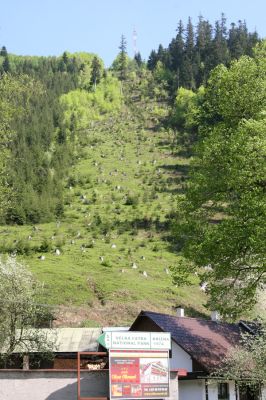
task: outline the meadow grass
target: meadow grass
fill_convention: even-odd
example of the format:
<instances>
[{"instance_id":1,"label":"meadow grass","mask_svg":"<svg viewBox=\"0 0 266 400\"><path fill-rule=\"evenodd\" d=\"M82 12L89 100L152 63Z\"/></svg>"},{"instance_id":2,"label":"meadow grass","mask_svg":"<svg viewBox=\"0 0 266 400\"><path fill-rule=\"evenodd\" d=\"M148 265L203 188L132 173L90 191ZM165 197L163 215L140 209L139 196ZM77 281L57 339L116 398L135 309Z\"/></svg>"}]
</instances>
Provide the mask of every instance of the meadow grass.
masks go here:
<instances>
[{"instance_id":1,"label":"meadow grass","mask_svg":"<svg viewBox=\"0 0 266 400\"><path fill-rule=\"evenodd\" d=\"M137 313L141 307L173 313L173 307L179 304L187 305L191 314L204 313L205 296L199 289L197 277L194 277L195 285L191 287L175 287L172 283L168 267L178 264L180 256L173 252L167 238L169 231L169 216L175 208L176 198L186 177L190 159L179 157L173 151L167 130L160 127L156 128L150 121L151 112L140 109L142 120L126 110L118 116L97 124L82 137L82 146L75 165L70 172L65 186L65 211L62 220L36 226L1 226L1 252L16 252L18 258L26 263L39 281L43 282L45 301L51 305L82 308L95 311L113 305L122 316L107 321L130 321L131 315L127 314L128 308L120 305L127 305ZM95 316L80 322L81 326L91 326L100 323Z\"/></svg>"}]
</instances>

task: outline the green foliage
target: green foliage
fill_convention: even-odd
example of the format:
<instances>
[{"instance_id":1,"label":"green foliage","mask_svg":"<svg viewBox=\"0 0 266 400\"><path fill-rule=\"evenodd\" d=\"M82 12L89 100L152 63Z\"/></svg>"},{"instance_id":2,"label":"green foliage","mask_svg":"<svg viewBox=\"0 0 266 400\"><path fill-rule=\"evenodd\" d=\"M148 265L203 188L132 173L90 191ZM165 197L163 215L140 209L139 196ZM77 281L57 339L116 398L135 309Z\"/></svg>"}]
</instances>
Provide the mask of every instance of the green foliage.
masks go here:
<instances>
[{"instance_id":1,"label":"green foliage","mask_svg":"<svg viewBox=\"0 0 266 400\"><path fill-rule=\"evenodd\" d=\"M183 88L178 89L177 93L170 117L169 122L172 127L177 130L177 135L178 143L182 148L184 150L189 151L197 139L198 133L199 118L200 106L203 100L204 92L204 87L200 87L196 92Z\"/></svg>"},{"instance_id":2,"label":"green foliage","mask_svg":"<svg viewBox=\"0 0 266 400\"><path fill-rule=\"evenodd\" d=\"M60 57L24 57L12 55L8 55L6 49L3 48L0 55L0 64L5 72L5 60L8 56L10 74L4 74L0 82L1 92L0 98L1 136L0 181L0 203L1 207L0 220L11 224L37 223L61 217L64 211L62 191L64 184L64 179L71 161L73 150L72 142L75 138L76 121L72 114L68 130L64 126L62 109L59 103L60 95L75 89L79 86L87 90L91 90L92 86L100 82L103 72L103 61L95 55L87 53L79 53L71 54L66 52ZM98 113L106 112L109 100L115 102L115 91L110 83L108 91L102 88L91 99L91 103L97 103Z\"/></svg>"},{"instance_id":3,"label":"green foliage","mask_svg":"<svg viewBox=\"0 0 266 400\"><path fill-rule=\"evenodd\" d=\"M213 68L220 64L228 65L234 59L238 59L244 55L252 56L255 44L259 41L257 33L249 33L245 22L238 21L238 25L232 23L230 29L226 29L226 17L222 14L220 20L216 21L214 27L200 15L196 28L195 30L190 17L186 26L180 20L177 29L177 34L171 41L167 49L160 44L157 51L152 50L147 63L148 68L157 75L157 81L161 76L163 82L165 79L165 74L158 74L157 66L160 62L164 71L167 71L168 77L168 91L172 97L177 89L181 87L194 90L200 86L205 84Z\"/></svg>"},{"instance_id":4,"label":"green foliage","mask_svg":"<svg viewBox=\"0 0 266 400\"><path fill-rule=\"evenodd\" d=\"M87 130L93 121L102 119L105 116L109 114L115 113L120 109L122 100L119 81L110 75L104 78L93 92L88 92L84 90L78 89L61 96L60 101L62 107L64 111L64 124L67 134L67 140L73 140L73 136L77 132Z\"/></svg>"},{"instance_id":5,"label":"green foliage","mask_svg":"<svg viewBox=\"0 0 266 400\"><path fill-rule=\"evenodd\" d=\"M104 65L102 60L97 56L93 54L89 53L74 53L73 55L77 61L79 68L78 82L78 86L83 89L90 90L95 84L99 83L102 77L104 69Z\"/></svg>"},{"instance_id":6,"label":"green foliage","mask_svg":"<svg viewBox=\"0 0 266 400\"><path fill-rule=\"evenodd\" d=\"M168 266L179 264L179 259L167 241L168 214L173 206L175 192L179 186L179 182L175 178L175 168L188 161L182 158L177 159L171 154L168 131L156 128L153 119L157 104L149 100L141 101L137 84L135 93L131 92L130 106L125 105L126 100L117 112L105 114L103 119L92 122L82 139L82 152L78 146L76 156L64 186L64 198L68 198L64 206L64 214L60 219L60 224L53 222L32 225L2 227L1 233L2 243L8 243L12 252L15 246L14 239L20 238L30 243L31 250L29 254L17 255L26 262L39 280L44 282L44 290L48 304L67 305L61 309L60 316L66 308L69 313L73 306L76 321L82 315L87 318L94 313L94 320L101 325L107 317L112 322L130 321L140 308L151 307L156 310L169 311L169 307L183 300L197 309L203 311L204 294L195 286L190 290L172 286ZM160 113L167 112L167 107L161 102L158 106ZM131 204L126 205L127 195L132 195ZM117 310L118 306L119 313L110 312L111 308ZM55 253L56 248L60 248L60 256ZM148 275L147 279L140 271L146 271ZM127 94L127 81L124 85ZM134 262L138 269L132 268ZM93 277L95 285L90 284ZM75 131L78 137L80 132Z\"/></svg>"},{"instance_id":7,"label":"green foliage","mask_svg":"<svg viewBox=\"0 0 266 400\"><path fill-rule=\"evenodd\" d=\"M118 69L120 76L120 80L124 80L126 79L127 71L127 55L126 44L127 46L126 40L124 35L122 35L121 38L120 47L119 45L120 52L118 56Z\"/></svg>"},{"instance_id":8,"label":"green foliage","mask_svg":"<svg viewBox=\"0 0 266 400\"><path fill-rule=\"evenodd\" d=\"M98 58L95 56L92 61L91 70L92 68L91 75L91 84L95 86L96 88L97 82L98 84L102 76L101 64Z\"/></svg>"},{"instance_id":9,"label":"green foliage","mask_svg":"<svg viewBox=\"0 0 266 400\"><path fill-rule=\"evenodd\" d=\"M265 321L261 324L257 323L256 334L242 334L241 345L231 351L224 361L224 362L220 369L215 372L216 375L225 377L225 379L237 381L239 386L248 386L254 389L262 387L266 384L266 327Z\"/></svg>"},{"instance_id":10,"label":"green foliage","mask_svg":"<svg viewBox=\"0 0 266 400\"><path fill-rule=\"evenodd\" d=\"M0 259L0 289L2 294L5 293L5 296L1 296L0 301L1 312L0 329L0 347L2 357L8 358L12 352L22 353L26 353L30 350L35 350L36 352L49 353L54 343L53 335L49 337L38 329L42 325L48 314L48 310L37 303L38 296L40 295L40 287L34 279L30 272L22 264L17 262L15 258Z\"/></svg>"},{"instance_id":11,"label":"green foliage","mask_svg":"<svg viewBox=\"0 0 266 400\"><path fill-rule=\"evenodd\" d=\"M1 82L2 88L3 104L9 97L10 89L8 84L16 85L16 92L10 100L10 109L13 105L15 111L9 117L10 121L8 130L12 133L8 145L9 156L5 167L8 178L6 179L11 192L8 198L9 202L7 207L2 207L3 213L2 217L8 222L22 224L29 221L36 223L40 221L49 219L59 212L60 208L59 204L61 196L60 191L61 185L57 179L62 176L62 170L57 170L56 163L57 148L54 141L55 137L53 118L52 112L48 108L47 96L42 85L27 76L22 75L19 77L5 76ZM4 114L3 107L1 112ZM42 109L41 113L38 112Z\"/></svg>"},{"instance_id":12,"label":"green foliage","mask_svg":"<svg viewBox=\"0 0 266 400\"><path fill-rule=\"evenodd\" d=\"M177 240L183 245L184 254L199 267L212 266L202 275L209 283L210 305L229 317L234 317L253 306L258 291L265 282L266 276L265 253L266 217L265 184L266 168L265 159L266 144L265 140L266 70L262 66L265 61L265 57L253 59L243 57L238 61L233 62L230 68L218 67L212 73L206 89L205 98L199 114L201 139L198 146L193 169L187 188L185 200L180 198L176 229Z\"/></svg>"}]
</instances>

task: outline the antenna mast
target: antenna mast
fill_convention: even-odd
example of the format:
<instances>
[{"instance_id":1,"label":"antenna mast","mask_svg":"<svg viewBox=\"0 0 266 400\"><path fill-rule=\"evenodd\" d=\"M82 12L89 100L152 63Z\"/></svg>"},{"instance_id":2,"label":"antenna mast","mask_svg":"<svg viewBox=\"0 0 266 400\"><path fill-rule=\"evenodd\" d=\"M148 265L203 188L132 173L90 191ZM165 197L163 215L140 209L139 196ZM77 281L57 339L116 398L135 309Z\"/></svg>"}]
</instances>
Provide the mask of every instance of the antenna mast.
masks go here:
<instances>
[{"instance_id":1,"label":"antenna mast","mask_svg":"<svg viewBox=\"0 0 266 400\"><path fill-rule=\"evenodd\" d=\"M138 51L137 50L137 33L135 28L134 27L133 34L133 43L134 57L135 57Z\"/></svg>"}]
</instances>

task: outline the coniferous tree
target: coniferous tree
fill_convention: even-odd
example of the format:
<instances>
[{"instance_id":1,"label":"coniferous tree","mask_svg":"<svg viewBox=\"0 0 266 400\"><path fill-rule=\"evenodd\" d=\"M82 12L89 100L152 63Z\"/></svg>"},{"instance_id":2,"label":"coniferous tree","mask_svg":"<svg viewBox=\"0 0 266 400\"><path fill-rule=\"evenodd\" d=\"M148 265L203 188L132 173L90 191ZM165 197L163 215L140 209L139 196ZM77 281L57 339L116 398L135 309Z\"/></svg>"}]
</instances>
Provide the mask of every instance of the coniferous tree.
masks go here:
<instances>
[{"instance_id":1,"label":"coniferous tree","mask_svg":"<svg viewBox=\"0 0 266 400\"><path fill-rule=\"evenodd\" d=\"M212 69L220 64L229 65L231 60L236 59L245 54L253 56L253 48L259 40L257 33L249 33L245 22L239 21L238 25L232 24L231 29L227 32L226 19L223 13L220 20L215 22L214 28L208 20L204 20L200 15L195 33L191 18L189 18L186 29L184 29L182 21L179 22L176 37L172 39L169 45L165 50L161 44L158 48L157 52L153 49L150 55L147 64L148 69L155 73L157 62L160 61L168 75L173 77L168 82L169 92L172 96L178 87L183 87L188 88L193 90L206 82Z\"/></svg>"},{"instance_id":2,"label":"coniferous tree","mask_svg":"<svg viewBox=\"0 0 266 400\"><path fill-rule=\"evenodd\" d=\"M197 71L196 80L197 86L206 83L207 77L209 72L208 69L208 58L211 51L212 43L212 27L209 21L204 20L200 15L199 20L197 27L196 48L196 56Z\"/></svg>"},{"instance_id":3,"label":"coniferous tree","mask_svg":"<svg viewBox=\"0 0 266 400\"><path fill-rule=\"evenodd\" d=\"M184 52L184 39L183 37L184 33L184 29L182 21L180 19L179 24L177 30L177 34L175 39L173 39L169 46L170 60L171 60L170 67L174 72L175 76L175 80L176 82L174 87L179 88L181 85L183 74Z\"/></svg>"},{"instance_id":4,"label":"coniferous tree","mask_svg":"<svg viewBox=\"0 0 266 400\"><path fill-rule=\"evenodd\" d=\"M140 67L141 67L143 63L142 58L140 52L137 52L134 57L134 59L136 62L139 68Z\"/></svg>"},{"instance_id":5,"label":"coniferous tree","mask_svg":"<svg viewBox=\"0 0 266 400\"><path fill-rule=\"evenodd\" d=\"M96 88L98 82L99 84L101 77L101 65L99 60L98 57L95 56L92 61L92 65L91 80L91 84Z\"/></svg>"},{"instance_id":6,"label":"coniferous tree","mask_svg":"<svg viewBox=\"0 0 266 400\"><path fill-rule=\"evenodd\" d=\"M3 72L7 73L10 72L10 64L8 55L7 54L4 58L4 60L2 66Z\"/></svg>"},{"instance_id":7,"label":"coniferous tree","mask_svg":"<svg viewBox=\"0 0 266 400\"><path fill-rule=\"evenodd\" d=\"M157 54L155 50L152 50L150 55L148 59L147 66L149 70L153 71L155 69L158 59Z\"/></svg>"},{"instance_id":8,"label":"coniferous tree","mask_svg":"<svg viewBox=\"0 0 266 400\"><path fill-rule=\"evenodd\" d=\"M4 45L1 49L0 54L0 56L5 57L8 55L7 50L5 46Z\"/></svg>"},{"instance_id":9,"label":"coniferous tree","mask_svg":"<svg viewBox=\"0 0 266 400\"><path fill-rule=\"evenodd\" d=\"M126 44L127 46L126 40L124 35L122 35L121 38L120 46L119 47L120 51L119 56L119 68L120 80L124 80L126 79L127 71L127 53Z\"/></svg>"},{"instance_id":10,"label":"coniferous tree","mask_svg":"<svg viewBox=\"0 0 266 400\"><path fill-rule=\"evenodd\" d=\"M186 86L190 89L194 89L195 87L195 71L196 65L194 61L195 50L194 45L194 30L191 18L189 18L188 23L186 29L186 36L184 52L184 79Z\"/></svg>"},{"instance_id":11,"label":"coniferous tree","mask_svg":"<svg viewBox=\"0 0 266 400\"><path fill-rule=\"evenodd\" d=\"M69 61L69 58L66 51L65 51L62 56L63 61L65 65L67 65Z\"/></svg>"}]
</instances>

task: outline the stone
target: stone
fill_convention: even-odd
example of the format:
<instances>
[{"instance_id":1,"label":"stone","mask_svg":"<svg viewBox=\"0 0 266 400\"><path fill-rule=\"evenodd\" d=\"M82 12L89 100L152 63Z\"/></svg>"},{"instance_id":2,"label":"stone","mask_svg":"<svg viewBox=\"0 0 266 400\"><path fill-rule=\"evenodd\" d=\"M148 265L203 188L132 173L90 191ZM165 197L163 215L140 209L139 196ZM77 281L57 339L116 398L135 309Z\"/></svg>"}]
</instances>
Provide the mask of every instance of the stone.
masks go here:
<instances>
[{"instance_id":1,"label":"stone","mask_svg":"<svg viewBox=\"0 0 266 400\"><path fill-rule=\"evenodd\" d=\"M132 263L132 269L137 269L139 267L134 263Z\"/></svg>"},{"instance_id":2,"label":"stone","mask_svg":"<svg viewBox=\"0 0 266 400\"><path fill-rule=\"evenodd\" d=\"M61 253L59 249L56 249L55 252L55 253L58 257Z\"/></svg>"},{"instance_id":3,"label":"stone","mask_svg":"<svg viewBox=\"0 0 266 400\"><path fill-rule=\"evenodd\" d=\"M44 261L45 260L45 256L43 255L42 254L39 258L40 261Z\"/></svg>"},{"instance_id":4,"label":"stone","mask_svg":"<svg viewBox=\"0 0 266 400\"><path fill-rule=\"evenodd\" d=\"M200 284L200 290L201 290L205 292L206 292L207 287L208 283L207 282L203 282L201 283Z\"/></svg>"}]
</instances>

